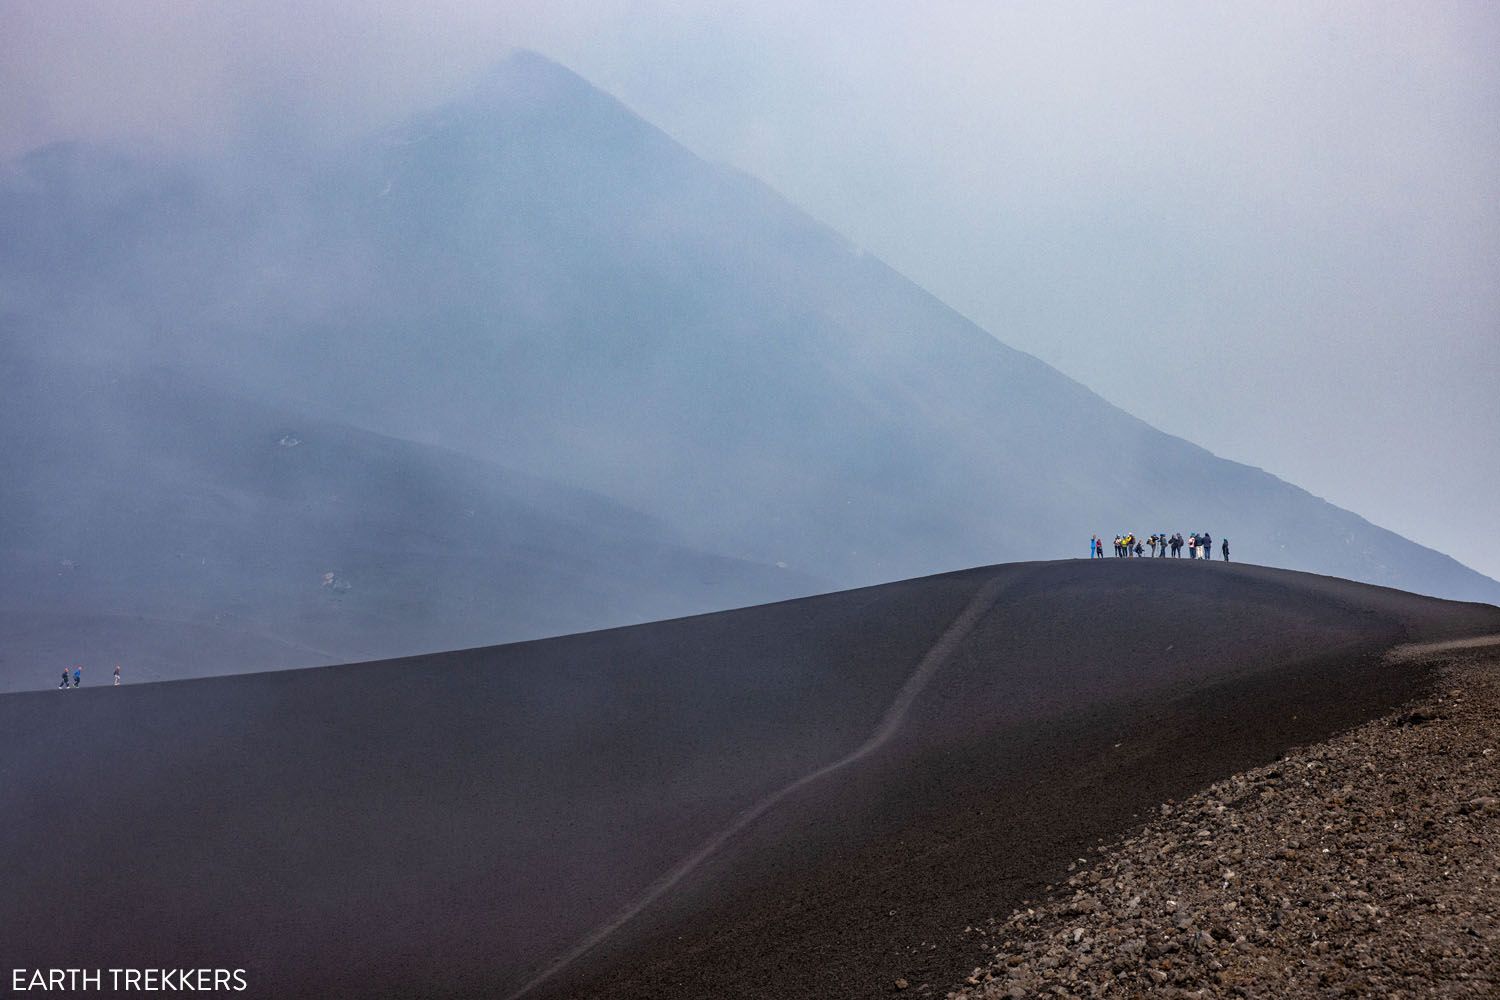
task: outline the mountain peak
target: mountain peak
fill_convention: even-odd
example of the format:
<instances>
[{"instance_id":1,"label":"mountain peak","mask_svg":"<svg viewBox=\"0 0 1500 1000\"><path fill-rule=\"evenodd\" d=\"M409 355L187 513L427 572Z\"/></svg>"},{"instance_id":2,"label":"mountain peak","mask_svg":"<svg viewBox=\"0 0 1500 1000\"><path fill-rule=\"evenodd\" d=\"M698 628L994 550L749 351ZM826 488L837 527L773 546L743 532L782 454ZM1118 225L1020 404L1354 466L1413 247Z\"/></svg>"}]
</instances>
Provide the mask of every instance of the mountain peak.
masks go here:
<instances>
[{"instance_id":1,"label":"mountain peak","mask_svg":"<svg viewBox=\"0 0 1500 1000\"><path fill-rule=\"evenodd\" d=\"M515 49L478 77L466 92L442 106L421 114L379 135L381 145L420 150L444 149L457 162L467 161L474 169L493 173L495 164L487 158L496 144L534 156L561 157L567 162L607 161L617 167L625 157L680 158L689 155L676 142L615 98L564 66L534 51Z\"/></svg>"},{"instance_id":2,"label":"mountain peak","mask_svg":"<svg viewBox=\"0 0 1500 1000\"><path fill-rule=\"evenodd\" d=\"M470 94L469 102L483 106L500 106L508 108L538 108L595 103L618 104L614 100L568 68L536 52L525 49L515 49L484 74Z\"/></svg>"}]
</instances>

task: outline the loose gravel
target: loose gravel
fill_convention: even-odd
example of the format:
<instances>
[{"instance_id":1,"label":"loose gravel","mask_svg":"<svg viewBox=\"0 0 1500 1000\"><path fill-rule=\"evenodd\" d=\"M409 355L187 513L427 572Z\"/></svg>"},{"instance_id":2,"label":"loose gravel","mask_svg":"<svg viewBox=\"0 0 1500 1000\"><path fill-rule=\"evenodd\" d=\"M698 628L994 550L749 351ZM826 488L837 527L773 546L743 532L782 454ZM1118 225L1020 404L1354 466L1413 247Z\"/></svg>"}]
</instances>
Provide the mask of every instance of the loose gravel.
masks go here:
<instances>
[{"instance_id":1,"label":"loose gravel","mask_svg":"<svg viewBox=\"0 0 1500 1000\"><path fill-rule=\"evenodd\" d=\"M1393 656L1440 660L1435 693L1395 715L1216 784L1186 801L1161 804L1158 816L1135 835L1087 860L1048 898L966 932L986 937L995 957L949 996L953 1000L1092 997L1500 997L1500 645L1457 644L1402 650Z\"/></svg>"}]
</instances>

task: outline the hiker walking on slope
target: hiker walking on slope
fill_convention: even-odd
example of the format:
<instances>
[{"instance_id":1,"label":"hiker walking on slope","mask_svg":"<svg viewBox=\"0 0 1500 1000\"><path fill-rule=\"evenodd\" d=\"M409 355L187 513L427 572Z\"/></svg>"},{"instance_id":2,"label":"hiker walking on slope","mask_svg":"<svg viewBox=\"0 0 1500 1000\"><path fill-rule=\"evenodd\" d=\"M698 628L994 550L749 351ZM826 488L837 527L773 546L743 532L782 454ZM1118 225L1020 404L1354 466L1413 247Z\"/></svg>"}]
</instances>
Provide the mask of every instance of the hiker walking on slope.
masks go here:
<instances>
[{"instance_id":1,"label":"hiker walking on slope","mask_svg":"<svg viewBox=\"0 0 1500 1000\"><path fill-rule=\"evenodd\" d=\"M121 680L121 668L119 664L116 664L113 673L113 685L116 687L120 686Z\"/></svg>"},{"instance_id":2,"label":"hiker walking on slope","mask_svg":"<svg viewBox=\"0 0 1500 1000\"><path fill-rule=\"evenodd\" d=\"M62 689L67 689L69 686L69 672L65 667L62 671L62 678L58 688Z\"/></svg>"},{"instance_id":3,"label":"hiker walking on slope","mask_svg":"<svg viewBox=\"0 0 1500 1000\"><path fill-rule=\"evenodd\" d=\"M73 674L73 687L76 688L81 685L81 666L75 666Z\"/></svg>"},{"instance_id":4,"label":"hiker walking on slope","mask_svg":"<svg viewBox=\"0 0 1500 1000\"><path fill-rule=\"evenodd\" d=\"M1223 561L1228 562L1229 560L1229 545L1226 536L1221 543L1221 548Z\"/></svg>"}]
</instances>

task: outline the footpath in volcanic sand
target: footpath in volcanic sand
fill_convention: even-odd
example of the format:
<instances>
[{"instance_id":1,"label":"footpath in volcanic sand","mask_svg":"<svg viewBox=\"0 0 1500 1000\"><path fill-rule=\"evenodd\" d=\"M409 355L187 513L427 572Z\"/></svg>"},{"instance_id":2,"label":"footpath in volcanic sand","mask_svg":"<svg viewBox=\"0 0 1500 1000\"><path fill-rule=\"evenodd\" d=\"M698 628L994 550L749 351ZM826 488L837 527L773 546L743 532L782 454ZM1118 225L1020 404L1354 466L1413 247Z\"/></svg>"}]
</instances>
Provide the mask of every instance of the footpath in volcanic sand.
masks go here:
<instances>
[{"instance_id":1,"label":"footpath in volcanic sand","mask_svg":"<svg viewBox=\"0 0 1500 1000\"><path fill-rule=\"evenodd\" d=\"M1069 862L1137 827L1158 805L1385 713L1424 690L1427 668L1384 658L1393 645L1500 632L1500 611L1256 566L1108 559L992 567L744 610L545 641L354 666L0 697L0 884L0 937L12 967L244 967L252 995L525 995L540 997L849 997L956 984L994 955L989 937L963 933L1065 879Z\"/></svg>"}]
</instances>

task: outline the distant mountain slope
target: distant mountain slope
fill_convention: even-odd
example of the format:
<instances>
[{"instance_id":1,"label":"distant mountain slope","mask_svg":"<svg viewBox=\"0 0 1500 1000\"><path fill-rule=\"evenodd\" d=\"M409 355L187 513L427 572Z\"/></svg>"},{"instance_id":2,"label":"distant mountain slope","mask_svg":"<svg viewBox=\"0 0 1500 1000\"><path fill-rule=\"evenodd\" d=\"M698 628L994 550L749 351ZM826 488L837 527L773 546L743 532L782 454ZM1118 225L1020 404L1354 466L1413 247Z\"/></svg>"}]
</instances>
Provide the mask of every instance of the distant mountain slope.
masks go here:
<instances>
[{"instance_id":1,"label":"distant mountain slope","mask_svg":"<svg viewBox=\"0 0 1500 1000\"><path fill-rule=\"evenodd\" d=\"M756 603L819 584L788 572L692 551L654 520L599 497L434 449L287 413L205 390L166 372L135 374L13 359L0 366L0 464L7 472L0 489L0 690L53 684L63 665L80 661L97 680L120 659L132 681L346 661L366 656L480 645Z\"/></svg>"},{"instance_id":2,"label":"distant mountain slope","mask_svg":"<svg viewBox=\"0 0 1500 1000\"><path fill-rule=\"evenodd\" d=\"M243 967L253 996L507 996L640 899L656 881L767 797L887 733L874 751L781 798L609 938L549 979L537 997L674 999L880 996L898 975L938 984L960 981L987 942L962 929L1037 892L1091 846L1134 825L1132 814L1385 711L1424 683L1425 669L1380 657L1391 643L1500 630L1500 611L1257 567L1140 561L1002 566L629 629L374 664L73 692L31 692L0 697L0 815L0 932L16 967ZM945 650L915 688L910 680L940 640ZM906 691L907 709L885 725Z\"/></svg>"},{"instance_id":3,"label":"distant mountain slope","mask_svg":"<svg viewBox=\"0 0 1500 1000\"><path fill-rule=\"evenodd\" d=\"M148 356L287 406L572 483L661 518L694 545L853 586L1002 559L1084 555L1090 533L1211 530L1241 559L1321 572L1443 596L1500 602L1500 584L1273 477L1152 429L1030 356L1012 350L742 174L704 162L576 76L535 54L517 53L468 97L294 172L258 171L247 160L225 174L127 163L89 150L55 149L14 167L0 194L0 221L21 235L6 252L0 309L30 338ZM1171 392L1172 368L1150 374Z\"/></svg>"}]
</instances>

